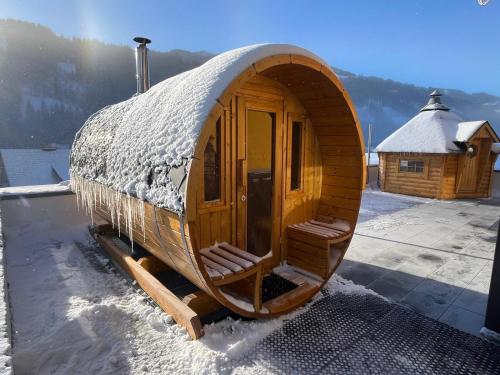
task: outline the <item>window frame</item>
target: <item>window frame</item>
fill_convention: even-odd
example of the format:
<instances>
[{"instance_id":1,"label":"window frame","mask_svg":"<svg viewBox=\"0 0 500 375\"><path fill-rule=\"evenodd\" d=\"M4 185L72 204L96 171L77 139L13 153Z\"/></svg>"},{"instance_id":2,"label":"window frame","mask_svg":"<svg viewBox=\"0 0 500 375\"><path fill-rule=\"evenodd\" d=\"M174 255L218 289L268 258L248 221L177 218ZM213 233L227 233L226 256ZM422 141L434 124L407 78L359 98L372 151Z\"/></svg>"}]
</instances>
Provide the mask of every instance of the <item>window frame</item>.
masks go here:
<instances>
[{"instance_id":1,"label":"window frame","mask_svg":"<svg viewBox=\"0 0 500 375\"><path fill-rule=\"evenodd\" d=\"M410 156L406 157L402 156L403 157L398 157L396 161L396 166L398 175L418 177L422 177L426 179L428 178L428 159L424 157L420 157ZM405 162L404 161L410 162L414 162L423 163L423 167L422 171L401 171L401 162Z\"/></svg>"},{"instance_id":2,"label":"window frame","mask_svg":"<svg viewBox=\"0 0 500 375\"><path fill-rule=\"evenodd\" d=\"M304 114L296 113L288 113L286 132L286 182L286 196L301 195L305 194L304 185L304 174L306 162L306 149L307 125L308 119ZM292 173L291 169L292 165L292 156L293 124L298 122L301 123L301 133L300 156L301 159L299 177L300 187L296 189L291 188L291 182Z\"/></svg>"},{"instance_id":3,"label":"window frame","mask_svg":"<svg viewBox=\"0 0 500 375\"><path fill-rule=\"evenodd\" d=\"M202 140L203 147L202 158L200 161L199 185L200 188L198 192L198 209L208 209L216 207L225 207L227 203L226 199L227 195L227 188L226 184L227 178L227 163L226 161L228 152L227 151L227 142L226 138L227 130L227 120L229 116L225 113L227 111L221 111L220 116L214 116L214 118L209 126L216 126L220 118L220 140L219 177L220 191L219 198L214 200L208 201L205 200L205 168L204 151L210 136L212 133L207 131Z\"/></svg>"}]
</instances>

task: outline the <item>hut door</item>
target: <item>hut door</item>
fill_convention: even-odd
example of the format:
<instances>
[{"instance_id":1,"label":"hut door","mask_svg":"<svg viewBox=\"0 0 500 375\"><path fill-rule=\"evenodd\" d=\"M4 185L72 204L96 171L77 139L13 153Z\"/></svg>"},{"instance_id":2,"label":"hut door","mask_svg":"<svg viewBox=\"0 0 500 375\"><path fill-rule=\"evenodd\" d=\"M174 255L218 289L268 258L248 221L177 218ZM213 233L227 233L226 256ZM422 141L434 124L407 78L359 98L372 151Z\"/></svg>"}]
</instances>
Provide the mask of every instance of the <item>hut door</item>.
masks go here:
<instances>
[{"instance_id":1,"label":"hut door","mask_svg":"<svg viewBox=\"0 0 500 375\"><path fill-rule=\"evenodd\" d=\"M477 139L472 142L471 146L475 148L475 154L471 156L465 154L461 156L462 161L459 165L460 171L459 170L460 175L457 188L457 193L475 193L477 190L483 170L481 163L485 163L484 157L484 151L490 151L483 144L482 139Z\"/></svg>"},{"instance_id":2,"label":"hut door","mask_svg":"<svg viewBox=\"0 0 500 375\"><path fill-rule=\"evenodd\" d=\"M241 100L238 119L238 140L237 183L238 198L237 202L237 240L238 246L260 257L267 255L279 259L279 240L281 210L280 206L281 182L281 153L277 152L281 147L281 113L278 106L270 106Z\"/></svg>"}]
</instances>

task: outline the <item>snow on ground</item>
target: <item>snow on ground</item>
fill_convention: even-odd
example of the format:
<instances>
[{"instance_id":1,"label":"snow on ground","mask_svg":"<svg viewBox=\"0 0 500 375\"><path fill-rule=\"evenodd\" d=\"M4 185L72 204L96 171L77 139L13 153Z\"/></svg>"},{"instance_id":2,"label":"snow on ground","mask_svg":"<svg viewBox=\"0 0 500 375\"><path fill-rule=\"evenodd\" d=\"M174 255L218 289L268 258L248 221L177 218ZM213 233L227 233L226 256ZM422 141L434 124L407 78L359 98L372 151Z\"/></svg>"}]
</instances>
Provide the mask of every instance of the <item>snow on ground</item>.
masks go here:
<instances>
[{"instance_id":1,"label":"snow on ground","mask_svg":"<svg viewBox=\"0 0 500 375\"><path fill-rule=\"evenodd\" d=\"M374 227L374 229L385 229L386 227L413 224L412 217L408 217L406 221L401 221L401 215L390 215L396 212L412 207L433 202L432 199L409 196L382 192L377 189L367 188L363 193L358 224L365 223ZM377 217L379 220L372 220Z\"/></svg>"},{"instance_id":2,"label":"snow on ground","mask_svg":"<svg viewBox=\"0 0 500 375\"><path fill-rule=\"evenodd\" d=\"M9 338L10 338L10 318L8 308L8 298L5 292L6 288L6 284L4 266L5 266L4 249L4 244L2 232L2 224L0 219L0 375L12 374L11 359L11 346Z\"/></svg>"},{"instance_id":3,"label":"snow on ground","mask_svg":"<svg viewBox=\"0 0 500 375\"><path fill-rule=\"evenodd\" d=\"M65 195L32 199L8 200L2 202L3 224L7 239L6 256L13 329L13 366L16 373L59 374L117 373L186 374L236 373L255 374L268 373L262 364L248 360L256 343L281 327L287 321L310 309L312 304L324 296L319 293L310 304L287 315L275 319L247 321L228 319L205 326L206 335L198 341L192 341L184 329L176 325L170 317L150 303L150 299L111 267L107 258L98 251L86 228L89 218L76 211L76 204L74 195ZM358 230L369 227L381 232L404 225L421 225L421 220L411 208L423 205L436 204L436 200L392 194L369 189L364 192ZM334 274L322 293L376 294L370 290ZM442 210L452 203L438 201ZM473 202L461 202L461 206L475 205Z\"/></svg>"},{"instance_id":4,"label":"snow on ground","mask_svg":"<svg viewBox=\"0 0 500 375\"><path fill-rule=\"evenodd\" d=\"M110 266L107 258L96 250L96 245L86 231L87 220L82 213L75 212L74 196L68 196L2 201L6 231L8 235L7 254L10 301L13 319L14 341L13 365L16 373L57 374L122 373L178 374L265 373L265 369L258 364L243 364L243 360L257 342L281 327L284 323L310 308L311 304L276 319L247 321L228 319L205 326L205 337L192 342L184 329L176 325L169 316L151 304L145 294L134 287ZM374 293L339 277L333 277L326 288L330 293L363 294ZM321 293L315 299L323 298Z\"/></svg>"}]
</instances>

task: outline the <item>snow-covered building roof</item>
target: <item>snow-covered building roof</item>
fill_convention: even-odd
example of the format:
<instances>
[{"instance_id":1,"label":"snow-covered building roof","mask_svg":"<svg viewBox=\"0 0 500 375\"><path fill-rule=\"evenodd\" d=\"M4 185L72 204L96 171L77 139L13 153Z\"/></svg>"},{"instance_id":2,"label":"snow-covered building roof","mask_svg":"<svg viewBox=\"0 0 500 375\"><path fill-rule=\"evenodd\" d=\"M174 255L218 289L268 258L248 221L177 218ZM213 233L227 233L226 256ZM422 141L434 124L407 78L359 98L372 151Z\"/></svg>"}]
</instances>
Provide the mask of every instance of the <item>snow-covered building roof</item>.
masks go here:
<instances>
[{"instance_id":1,"label":"snow-covered building roof","mask_svg":"<svg viewBox=\"0 0 500 375\"><path fill-rule=\"evenodd\" d=\"M459 142L466 142L478 131L480 127L484 125L487 121L481 120L479 121L474 121L462 122L458 124L458 127L456 135L456 141Z\"/></svg>"},{"instance_id":2,"label":"snow-covered building roof","mask_svg":"<svg viewBox=\"0 0 500 375\"><path fill-rule=\"evenodd\" d=\"M441 102L441 94L436 90L430 94L430 98L428 104L422 108L418 114L380 143L376 149L377 152L403 152L426 153L447 153L462 152L462 149L455 143L466 142L488 121L471 121L465 122Z\"/></svg>"},{"instance_id":3,"label":"snow-covered building roof","mask_svg":"<svg viewBox=\"0 0 500 375\"><path fill-rule=\"evenodd\" d=\"M97 181L114 189L146 200L158 206L182 212L186 177L200 132L212 109L225 90L238 76L255 63L267 57L282 54L292 54L310 57L328 66L323 60L306 50L295 46L280 44L262 44L249 46L222 53L196 68L160 82L144 93L117 104L106 107L90 117L77 135L74 142L71 157L71 174L89 180Z\"/></svg>"},{"instance_id":4,"label":"snow-covered building roof","mask_svg":"<svg viewBox=\"0 0 500 375\"><path fill-rule=\"evenodd\" d=\"M38 149L0 149L0 157L3 162L3 169L2 173L9 186L20 186L33 185L54 184L69 179L69 159L70 149L52 149L48 150Z\"/></svg>"}]
</instances>

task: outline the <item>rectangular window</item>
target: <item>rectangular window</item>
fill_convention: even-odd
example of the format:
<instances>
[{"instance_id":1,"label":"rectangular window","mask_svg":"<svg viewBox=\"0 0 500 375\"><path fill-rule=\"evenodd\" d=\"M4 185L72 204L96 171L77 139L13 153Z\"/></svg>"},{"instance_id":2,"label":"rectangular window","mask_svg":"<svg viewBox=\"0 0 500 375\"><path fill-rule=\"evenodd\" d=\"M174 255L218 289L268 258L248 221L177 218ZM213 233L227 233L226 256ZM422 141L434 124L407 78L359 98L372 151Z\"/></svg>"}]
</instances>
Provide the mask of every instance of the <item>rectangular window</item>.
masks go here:
<instances>
[{"instance_id":1,"label":"rectangular window","mask_svg":"<svg viewBox=\"0 0 500 375\"><path fill-rule=\"evenodd\" d=\"M204 200L207 202L221 199L221 123L221 118L219 118L214 126L207 142L204 152Z\"/></svg>"},{"instance_id":2,"label":"rectangular window","mask_svg":"<svg viewBox=\"0 0 500 375\"><path fill-rule=\"evenodd\" d=\"M290 172L291 173L290 186L290 190L300 190L302 183L301 179L302 173L302 145L303 139L302 130L303 126L302 122L294 121L292 123L291 155Z\"/></svg>"},{"instance_id":3,"label":"rectangular window","mask_svg":"<svg viewBox=\"0 0 500 375\"><path fill-rule=\"evenodd\" d=\"M410 160L400 160L399 171L402 172L424 173L424 161Z\"/></svg>"}]
</instances>

